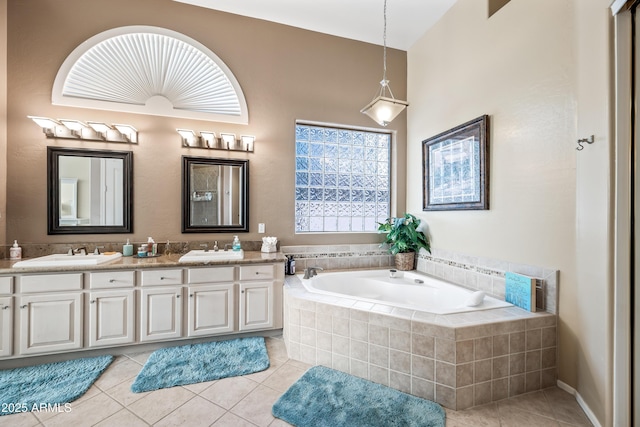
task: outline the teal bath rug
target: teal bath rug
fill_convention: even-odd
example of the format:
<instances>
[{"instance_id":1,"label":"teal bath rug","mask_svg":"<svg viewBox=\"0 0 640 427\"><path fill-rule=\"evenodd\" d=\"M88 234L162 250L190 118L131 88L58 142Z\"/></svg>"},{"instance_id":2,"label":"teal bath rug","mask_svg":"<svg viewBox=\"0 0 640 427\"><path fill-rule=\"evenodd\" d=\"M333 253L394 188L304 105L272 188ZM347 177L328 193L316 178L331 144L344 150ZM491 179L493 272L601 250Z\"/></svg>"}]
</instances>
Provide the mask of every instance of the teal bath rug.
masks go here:
<instances>
[{"instance_id":1,"label":"teal bath rug","mask_svg":"<svg viewBox=\"0 0 640 427\"><path fill-rule=\"evenodd\" d=\"M231 340L173 347L160 349L152 353L131 386L131 390L136 393L214 380L234 376L244 375L265 370L270 366L265 342L263 337L251 337Z\"/></svg>"},{"instance_id":2,"label":"teal bath rug","mask_svg":"<svg viewBox=\"0 0 640 427\"><path fill-rule=\"evenodd\" d=\"M413 427L445 427L445 412L440 405L345 373L321 366L315 366L310 369L279 398L272 408L273 415L297 427L347 427L388 427L392 426Z\"/></svg>"},{"instance_id":3,"label":"teal bath rug","mask_svg":"<svg viewBox=\"0 0 640 427\"><path fill-rule=\"evenodd\" d=\"M96 357L85 358L5 370L0 370L0 415L7 415L20 412L27 412L55 408L65 408L65 405L81 397L100 376L113 360L113 356L108 355Z\"/></svg>"}]
</instances>

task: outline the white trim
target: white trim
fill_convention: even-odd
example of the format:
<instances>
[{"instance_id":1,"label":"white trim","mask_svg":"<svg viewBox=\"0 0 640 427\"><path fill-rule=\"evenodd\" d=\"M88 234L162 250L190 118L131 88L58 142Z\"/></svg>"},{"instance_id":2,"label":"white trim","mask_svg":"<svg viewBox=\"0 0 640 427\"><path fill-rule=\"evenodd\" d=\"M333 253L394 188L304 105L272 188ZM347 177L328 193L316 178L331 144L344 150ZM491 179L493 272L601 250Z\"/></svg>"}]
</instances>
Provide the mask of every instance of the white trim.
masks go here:
<instances>
[{"instance_id":1,"label":"white trim","mask_svg":"<svg viewBox=\"0 0 640 427\"><path fill-rule=\"evenodd\" d=\"M572 387L565 383L560 380L557 380L557 384L558 388L562 389L570 394L575 397L578 404L582 409L587 417L593 425L595 427L602 427L599 421L593 412L578 392Z\"/></svg>"},{"instance_id":2,"label":"white trim","mask_svg":"<svg viewBox=\"0 0 640 427\"><path fill-rule=\"evenodd\" d=\"M615 178L614 267L614 296L613 359L613 395L612 410L613 425L630 425L631 405L630 399L631 391L631 345L630 277L630 260L631 248L630 244L631 204L630 196L631 162L628 144L631 139L631 115L630 108L632 100L631 87L631 13L622 13L614 17L615 37Z\"/></svg>"},{"instance_id":3,"label":"white trim","mask_svg":"<svg viewBox=\"0 0 640 427\"><path fill-rule=\"evenodd\" d=\"M239 83L232 72L216 54L199 42L183 34L163 28L150 26L126 26L108 30L93 36L77 46L65 60L57 73L52 90L52 104L58 105L114 111L243 124L248 124L249 119L246 101ZM143 73L148 79L140 78ZM157 45L148 42L157 41Z\"/></svg>"}]
</instances>

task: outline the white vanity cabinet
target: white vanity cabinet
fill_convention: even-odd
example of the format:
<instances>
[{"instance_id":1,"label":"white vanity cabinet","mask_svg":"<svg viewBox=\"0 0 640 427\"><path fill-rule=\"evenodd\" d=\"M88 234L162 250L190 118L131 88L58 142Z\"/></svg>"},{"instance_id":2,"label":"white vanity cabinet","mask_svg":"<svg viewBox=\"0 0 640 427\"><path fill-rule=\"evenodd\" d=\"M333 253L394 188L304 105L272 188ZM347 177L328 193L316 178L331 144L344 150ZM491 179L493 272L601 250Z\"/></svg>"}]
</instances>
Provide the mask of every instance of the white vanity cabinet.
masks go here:
<instances>
[{"instance_id":1,"label":"white vanity cabinet","mask_svg":"<svg viewBox=\"0 0 640 427\"><path fill-rule=\"evenodd\" d=\"M82 334L82 273L58 274L24 275L19 278L19 291L22 295L18 297L19 323L19 348L20 354L25 355L79 349L83 347Z\"/></svg>"},{"instance_id":2,"label":"white vanity cabinet","mask_svg":"<svg viewBox=\"0 0 640 427\"><path fill-rule=\"evenodd\" d=\"M13 277L0 277L0 357L10 356L12 354L13 332L13 320L14 310L12 293L13 285Z\"/></svg>"},{"instance_id":3,"label":"white vanity cabinet","mask_svg":"<svg viewBox=\"0 0 640 427\"><path fill-rule=\"evenodd\" d=\"M90 290L87 295L88 305L88 346L93 347L135 343L135 300L134 296L135 276L135 271L114 271L112 272L93 272L87 274Z\"/></svg>"},{"instance_id":4,"label":"white vanity cabinet","mask_svg":"<svg viewBox=\"0 0 640 427\"><path fill-rule=\"evenodd\" d=\"M273 303L273 295L275 272L276 265L272 264L264 264L266 265L240 266L240 293L239 316L239 331L245 331L263 329L267 329L273 327L274 321L273 314L274 310Z\"/></svg>"},{"instance_id":5,"label":"white vanity cabinet","mask_svg":"<svg viewBox=\"0 0 640 427\"><path fill-rule=\"evenodd\" d=\"M192 337L233 332L235 328L235 320L236 316L234 290L235 267L231 266L219 267L191 268L187 270L188 294L187 321L187 336Z\"/></svg>"},{"instance_id":6,"label":"white vanity cabinet","mask_svg":"<svg viewBox=\"0 0 640 427\"><path fill-rule=\"evenodd\" d=\"M154 270L145 270L140 273L140 284L142 288L138 291L140 295L139 314L139 338L141 342L180 338L182 334L182 269Z\"/></svg>"}]
</instances>

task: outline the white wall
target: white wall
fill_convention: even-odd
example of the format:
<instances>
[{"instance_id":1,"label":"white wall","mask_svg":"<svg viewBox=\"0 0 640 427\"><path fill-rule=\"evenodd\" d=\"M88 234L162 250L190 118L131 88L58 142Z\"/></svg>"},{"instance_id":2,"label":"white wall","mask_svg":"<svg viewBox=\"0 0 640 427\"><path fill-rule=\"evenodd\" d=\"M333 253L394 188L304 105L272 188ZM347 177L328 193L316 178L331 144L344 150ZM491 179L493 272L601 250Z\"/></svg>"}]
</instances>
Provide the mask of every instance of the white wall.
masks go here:
<instances>
[{"instance_id":1,"label":"white wall","mask_svg":"<svg viewBox=\"0 0 640 427\"><path fill-rule=\"evenodd\" d=\"M609 340L608 287L609 276L608 213L609 144L607 26L606 2L570 0L512 0L489 19L487 1L458 0L442 20L408 51L408 93L407 210L428 221L434 248L556 269L560 270L559 291L559 379L577 390L600 420L607 418L609 358L607 344ZM490 115L490 211L422 212L422 141L483 114ZM577 138L595 134L597 142L581 152L575 151Z\"/></svg>"}]
</instances>

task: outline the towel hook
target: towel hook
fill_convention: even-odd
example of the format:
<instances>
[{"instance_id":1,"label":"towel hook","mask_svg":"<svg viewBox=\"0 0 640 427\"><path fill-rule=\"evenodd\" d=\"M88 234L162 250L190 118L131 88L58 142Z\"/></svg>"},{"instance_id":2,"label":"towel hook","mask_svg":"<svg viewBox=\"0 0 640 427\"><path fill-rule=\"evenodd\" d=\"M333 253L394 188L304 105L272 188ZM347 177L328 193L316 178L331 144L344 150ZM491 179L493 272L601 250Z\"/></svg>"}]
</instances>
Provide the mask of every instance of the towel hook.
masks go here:
<instances>
[{"instance_id":1,"label":"towel hook","mask_svg":"<svg viewBox=\"0 0 640 427\"><path fill-rule=\"evenodd\" d=\"M584 149L583 143L593 144L594 142L594 135L591 135L590 138L584 138L580 139L577 141L578 147L576 147L576 150L580 151Z\"/></svg>"}]
</instances>

